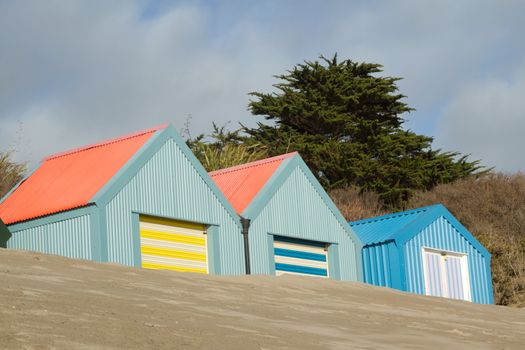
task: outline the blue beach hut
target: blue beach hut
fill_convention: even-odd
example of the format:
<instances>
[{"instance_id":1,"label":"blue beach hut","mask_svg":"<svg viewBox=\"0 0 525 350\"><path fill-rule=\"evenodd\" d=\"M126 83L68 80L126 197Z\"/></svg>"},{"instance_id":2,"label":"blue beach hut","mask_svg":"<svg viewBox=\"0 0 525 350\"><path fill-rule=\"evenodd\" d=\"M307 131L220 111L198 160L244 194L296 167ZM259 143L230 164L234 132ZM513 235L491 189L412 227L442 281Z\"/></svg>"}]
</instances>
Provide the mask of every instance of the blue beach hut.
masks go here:
<instances>
[{"instance_id":1,"label":"blue beach hut","mask_svg":"<svg viewBox=\"0 0 525 350\"><path fill-rule=\"evenodd\" d=\"M363 278L366 283L393 288L418 294L451 298L485 304L493 304L492 279L490 265L491 255L457 219L443 206L439 204L407 211L362 220L348 223L364 244L362 254Z\"/></svg>"}]
</instances>

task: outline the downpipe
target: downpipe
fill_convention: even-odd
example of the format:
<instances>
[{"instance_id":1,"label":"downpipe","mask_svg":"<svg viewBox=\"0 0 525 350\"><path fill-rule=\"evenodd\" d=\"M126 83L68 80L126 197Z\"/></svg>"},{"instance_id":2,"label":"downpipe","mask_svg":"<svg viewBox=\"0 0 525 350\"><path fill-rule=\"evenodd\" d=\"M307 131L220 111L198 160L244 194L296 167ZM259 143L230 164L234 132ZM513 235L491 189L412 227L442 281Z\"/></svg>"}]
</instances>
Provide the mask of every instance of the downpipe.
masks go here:
<instances>
[{"instance_id":1,"label":"downpipe","mask_svg":"<svg viewBox=\"0 0 525 350\"><path fill-rule=\"evenodd\" d=\"M240 217L240 221L242 226L242 232L244 244L245 267L245 271L247 275L251 274L250 260L249 247L249 240L248 236L250 224L250 219L245 219L247 218Z\"/></svg>"}]
</instances>

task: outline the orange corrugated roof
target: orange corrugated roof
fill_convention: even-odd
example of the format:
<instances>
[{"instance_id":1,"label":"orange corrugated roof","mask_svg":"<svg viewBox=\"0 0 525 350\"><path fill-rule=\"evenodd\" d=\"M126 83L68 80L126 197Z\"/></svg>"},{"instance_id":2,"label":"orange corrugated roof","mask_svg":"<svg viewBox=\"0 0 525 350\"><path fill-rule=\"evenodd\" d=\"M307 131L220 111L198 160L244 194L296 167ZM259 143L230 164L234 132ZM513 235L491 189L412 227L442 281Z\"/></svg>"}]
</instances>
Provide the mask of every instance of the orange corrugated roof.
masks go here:
<instances>
[{"instance_id":1,"label":"orange corrugated roof","mask_svg":"<svg viewBox=\"0 0 525 350\"><path fill-rule=\"evenodd\" d=\"M294 152L278 156L215 171L208 173L232 205L238 214L241 214L248 206L285 159L290 158L298 153Z\"/></svg>"},{"instance_id":2,"label":"orange corrugated roof","mask_svg":"<svg viewBox=\"0 0 525 350\"><path fill-rule=\"evenodd\" d=\"M25 180L0 204L0 216L6 225L87 205L94 196L128 161L157 130L167 127L165 125L157 127L103 142L46 157L36 171Z\"/></svg>"}]
</instances>

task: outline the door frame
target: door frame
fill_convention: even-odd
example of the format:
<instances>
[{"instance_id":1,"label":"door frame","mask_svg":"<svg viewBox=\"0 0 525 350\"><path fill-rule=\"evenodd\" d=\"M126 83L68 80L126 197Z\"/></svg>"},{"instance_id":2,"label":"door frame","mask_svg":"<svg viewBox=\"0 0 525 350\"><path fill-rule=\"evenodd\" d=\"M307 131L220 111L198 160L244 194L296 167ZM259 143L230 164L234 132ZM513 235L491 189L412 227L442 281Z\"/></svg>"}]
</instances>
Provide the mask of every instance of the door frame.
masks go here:
<instances>
[{"instance_id":1,"label":"door frame","mask_svg":"<svg viewBox=\"0 0 525 350\"><path fill-rule=\"evenodd\" d=\"M424 283L425 295L431 296L427 290L427 286L429 283L429 277L427 274L427 266L425 256L426 252L438 254L443 258L440 261L441 273L442 289L442 293L446 298L450 298L446 266L444 257L449 256L459 257L460 259L464 297L462 300L472 302L472 298L471 289L468 256L466 253L447 250L424 246L421 249Z\"/></svg>"},{"instance_id":2,"label":"door frame","mask_svg":"<svg viewBox=\"0 0 525 350\"><path fill-rule=\"evenodd\" d=\"M274 243L276 237L280 237L299 240L308 241L324 244L324 248L323 248L326 253L327 276L319 276L311 275L311 277L327 278L332 279L336 278L337 274L335 274L330 270L333 268L331 259L331 255L335 254L334 249L334 243L330 242L320 241L310 239L294 236L284 234L280 234L268 233L268 237L270 261L270 271L274 274L272 275L277 275L277 272L275 268L276 261L274 251L275 247Z\"/></svg>"},{"instance_id":3,"label":"door frame","mask_svg":"<svg viewBox=\"0 0 525 350\"><path fill-rule=\"evenodd\" d=\"M148 213L133 211L131 216L132 224L133 263L133 265L138 268L142 268L141 242L140 237L140 216L145 216L156 217L162 219L185 222L202 225L205 227L204 233L206 252L206 266L207 274L221 274L220 264L219 239L220 230L218 225L193 221L189 220L161 215L155 215Z\"/></svg>"}]
</instances>

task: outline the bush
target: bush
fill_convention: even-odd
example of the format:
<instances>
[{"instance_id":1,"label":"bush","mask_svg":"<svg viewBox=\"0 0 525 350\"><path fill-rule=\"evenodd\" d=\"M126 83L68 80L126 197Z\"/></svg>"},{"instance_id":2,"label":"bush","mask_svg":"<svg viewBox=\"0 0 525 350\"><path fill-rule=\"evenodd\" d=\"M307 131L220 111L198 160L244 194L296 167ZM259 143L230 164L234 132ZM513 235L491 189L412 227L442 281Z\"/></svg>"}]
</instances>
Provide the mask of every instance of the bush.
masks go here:
<instances>
[{"instance_id":1,"label":"bush","mask_svg":"<svg viewBox=\"0 0 525 350\"><path fill-rule=\"evenodd\" d=\"M267 153L265 149L261 149L257 145L253 146L248 146L244 144L227 144L221 147L218 147L213 144L199 142L192 145L192 150L201 163L207 171L212 171L230 167L262 159L267 157Z\"/></svg>"},{"instance_id":2,"label":"bush","mask_svg":"<svg viewBox=\"0 0 525 350\"><path fill-rule=\"evenodd\" d=\"M0 199L14 186L22 179L24 174L26 171L26 165L17 163L12 160L12 152L0 152Z\"/></svg>"},{"instance_id":3,"label":"bush","mask_svg":"<svg viewBox=\"0 0 525 350\"><path fill-rule=\"evenodd\" d=\"M388 212L383 207L383 205L378 194L373 192L360 190L356 187L349 187L342 189L336 189L329 192L329 195L340 210L347 221L354 221L362 219L386 214Z\"/></svg>"},{"instance_id":4,"label":"bush","mask_svg":"<svg viewBox=\"0 0 525 350\"><path fill-rule=\"evenodd\" d=\"M202 134L192 139L189 129L190 119L187 119L185 128L180 134L186 135L187 141L186 142L194 154L208 172L243 164L266 158L268 157L268 149L260 144L248 142L246 138L241 135L241 130L237 130L231 131L227 129L227 124L219 127L216 123L212 123L213 131L208 135Z\"/></svg>"},{"instance_id":5,"label":"bush","mask_svg":"<svg viewBox=\"0 0 525 350\"><path fill-rule=\"evenodd\" d=\"M410 202L410 207L415 207L438 203L444 204L474 235L492 254L492 262L493 284L495 303L503 305L525 306L525 178L524 174L507 175L499 173L476 178L468 178L451 184L439 185L433 191L417 192Z\"/></svg>"}]
</instances>

